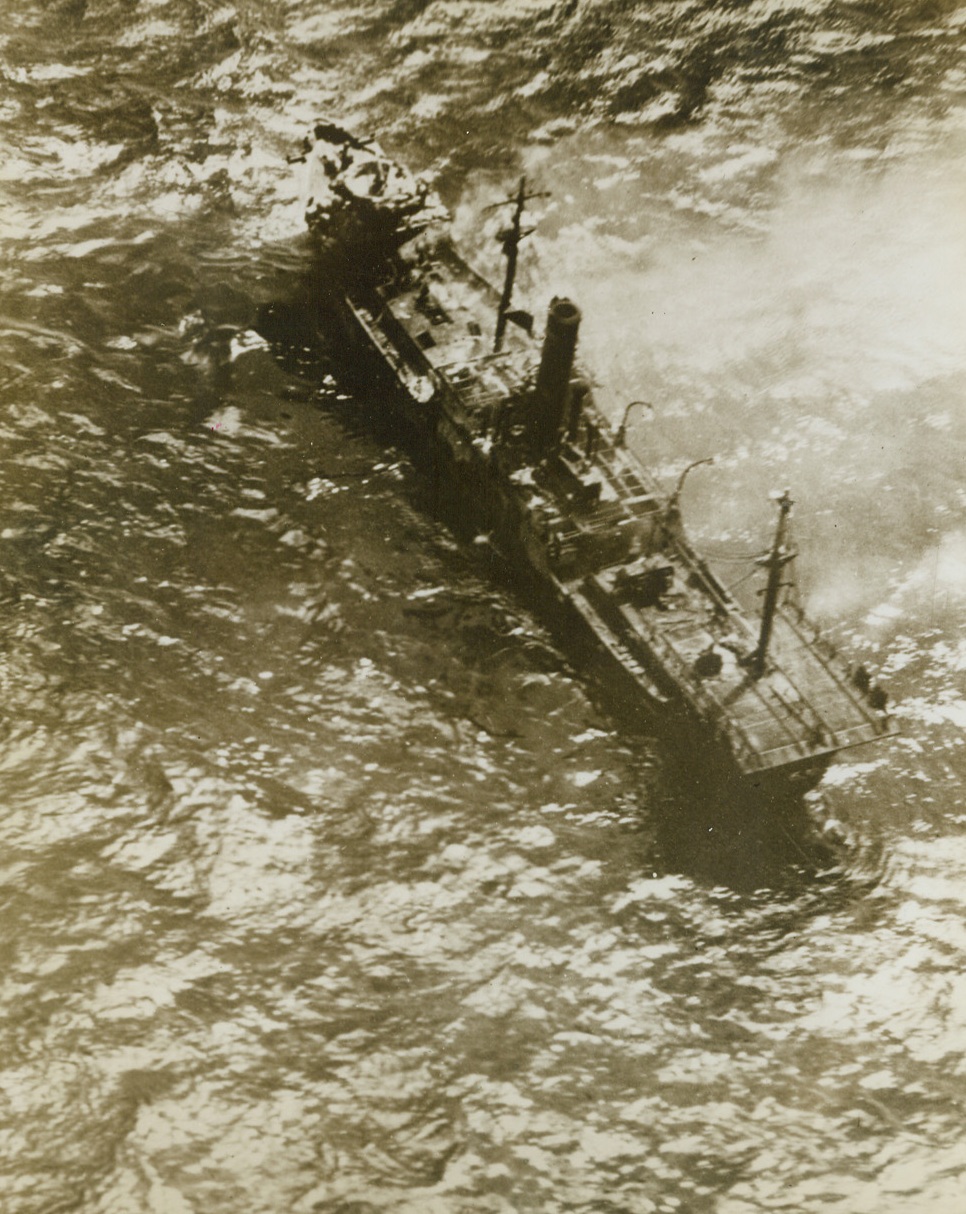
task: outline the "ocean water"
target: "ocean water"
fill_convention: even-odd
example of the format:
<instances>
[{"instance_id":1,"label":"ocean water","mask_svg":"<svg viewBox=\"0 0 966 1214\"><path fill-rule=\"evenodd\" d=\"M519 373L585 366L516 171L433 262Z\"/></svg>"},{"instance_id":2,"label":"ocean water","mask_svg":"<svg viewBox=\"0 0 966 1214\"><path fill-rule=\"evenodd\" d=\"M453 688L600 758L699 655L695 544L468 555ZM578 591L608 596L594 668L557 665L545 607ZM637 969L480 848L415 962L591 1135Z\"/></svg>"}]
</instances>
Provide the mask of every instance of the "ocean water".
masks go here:
<instances>
[{"instance_id":1,"label":"ocean water","mask_svg":"<svg viewBox=\"0 0 966 1214\"><path fill-rule=\"evenodd\" d=\"M0 600L0 1209L6 1214L958 1214L966 1184L966 806L966 641L966 461L964 9L944 2L879 4L593 0L302 0L68 0L6 4L0 29ZM320 113L344 119L438 182L467 255L492 278L499 275L496 202L524 172L543 192L520 284L540 310L552 293L572 293L586 315L580 346L614 418L634 398L630 441L666 484L701 457L683 498L688 530L754 604L742 557L761 548L772 524L771 489L793 488L800 598L832 642L882 672L902 733L883 746L842 755L793 820L757 822L705 804L655 738L630 734L484 554L427 512L418 470L378 425L378 401L352 400L312 361L280 367L253 330L268 305L294 297L311 266L291 154Z\"/></svg>"}]
</instances>

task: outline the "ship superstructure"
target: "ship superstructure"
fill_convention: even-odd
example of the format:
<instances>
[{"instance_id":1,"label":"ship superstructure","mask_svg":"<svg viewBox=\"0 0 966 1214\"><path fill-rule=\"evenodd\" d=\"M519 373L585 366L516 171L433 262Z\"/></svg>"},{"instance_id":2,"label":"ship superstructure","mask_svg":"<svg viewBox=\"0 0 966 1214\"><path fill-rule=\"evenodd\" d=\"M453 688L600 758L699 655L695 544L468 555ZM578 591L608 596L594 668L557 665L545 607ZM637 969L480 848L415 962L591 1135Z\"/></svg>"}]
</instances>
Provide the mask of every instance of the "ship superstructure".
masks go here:
<instances>
[{"instance_id":1,"label":"ship superstructure","mask_svg":"<svg viewBox=\"0 0 966 1214\"><path fill-rule=\"evenodd\" d=\"M864 670L850 671L820 644L807 620L782 606L783 571L795 555L786 535L792 500L787 492L778 498L774 542L760 561L767 574L760 620L745 612L686 539L678 503L684 475L670 496L662 490L600 409L575 359L581 311L569 298L552 299L541 344L531 336L532 318L511 307L517 247L527 232L521 223L528 196L525 180L511 200L510 224L501 234L508 269L500 292L468 266L440 227L441 206L425 185L401 176L399 226L392 219L395 200L386 182L361 204L338 184L341 170L360 180L359 157L387 163L380 148L357 141L339 143L338 127L325 123L308 154L323 159L332 193L320 222L318 204L308 220L328 240L339 240L358 273L350 271L332 304L354 352L389 390L401 418L432 452L477 531L486 535L514 573L524 577L562 636L598 651L625 707L652 725L663 723L707 766L758 786L814 783L836 751L882 738L891 731L884 694ZM380 218L366 229L366 211L375 208Z\"/></svg>"}]
</instances>

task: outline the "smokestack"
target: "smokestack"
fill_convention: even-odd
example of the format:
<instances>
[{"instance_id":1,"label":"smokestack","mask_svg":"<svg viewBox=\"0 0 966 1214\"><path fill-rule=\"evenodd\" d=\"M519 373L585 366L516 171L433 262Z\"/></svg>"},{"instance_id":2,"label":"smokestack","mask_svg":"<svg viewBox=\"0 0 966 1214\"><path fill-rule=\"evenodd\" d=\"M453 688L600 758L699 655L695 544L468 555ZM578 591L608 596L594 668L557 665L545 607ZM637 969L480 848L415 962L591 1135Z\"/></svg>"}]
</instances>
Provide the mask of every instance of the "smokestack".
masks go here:
<instances>
[{"instance_id":1,"label":"smokestack","mask_svg":"<svg viewBox=\"0 0 966 1214\"><path fill-rule=\"evenodd\" d=\"M561 429L569 423L568 406L570 382L581 315L579 308L569 299L554 296L549 308L546 330L536 384L534 404L534 434L540 449L552 449L557 445Z\"/></svg>"}]
</instances>

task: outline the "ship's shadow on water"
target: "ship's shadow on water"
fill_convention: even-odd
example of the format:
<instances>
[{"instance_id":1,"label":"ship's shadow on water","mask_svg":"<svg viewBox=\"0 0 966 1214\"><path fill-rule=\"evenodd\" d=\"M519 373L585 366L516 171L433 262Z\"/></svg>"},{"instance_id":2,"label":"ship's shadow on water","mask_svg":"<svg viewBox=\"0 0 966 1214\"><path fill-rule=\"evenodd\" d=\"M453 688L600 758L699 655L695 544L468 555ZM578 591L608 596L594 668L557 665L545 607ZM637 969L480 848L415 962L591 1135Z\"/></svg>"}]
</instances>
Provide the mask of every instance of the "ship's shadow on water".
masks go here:
<instances>
[{"instance_id":1,"label":"ship's shadow on water","mask_svg":"<svg viewBox=\"0 0 966 1214\"><path fill-rule=\"evenodd\" d=\"M865 867L853 853L856 846L821 815L813 799L789 792L778 794L743 789L695 777L681 757L669 757L651 795L648 812L653 831L657 860L666 871L676 872L706 884L726 887L738 893L770 889L784 892L834 884L867 883L858 873Z\"/></svg>"}]
</instances>

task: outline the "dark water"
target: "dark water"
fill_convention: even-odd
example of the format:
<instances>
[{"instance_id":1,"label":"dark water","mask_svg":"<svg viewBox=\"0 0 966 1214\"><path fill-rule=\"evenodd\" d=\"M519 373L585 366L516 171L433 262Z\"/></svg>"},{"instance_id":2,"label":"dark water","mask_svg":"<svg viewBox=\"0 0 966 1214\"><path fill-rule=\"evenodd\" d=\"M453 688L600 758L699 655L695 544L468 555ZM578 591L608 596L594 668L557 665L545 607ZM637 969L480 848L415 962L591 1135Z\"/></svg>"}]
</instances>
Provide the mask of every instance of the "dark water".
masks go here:
<instances>
[{"instance_id":1,"label":"dark water","mask_svg":"<svg viewBox=\"0 0 966 1214\"><path fill-rule=\"evenodd\" d=\"M595 1213L955 1214L964 1206L966 1069L966 756L966 588L963 9L946 4L345 1L6 3L0 34L2 424L0 1209L11 1214ZM655 742L622 733L508 587L422 509L418 474L325 382L284 375L251 336L258 308L290 293L308 264L289 154L318 112L342 115L436 178L479 265L494 274L496 216L479 217L523 169L550 192L523 275L536 300L570 290L587 314L582 347L614 404L645 397L655 408L634 414L633 441L668 483L690 459L717 456L688 482L686 512L691 532L723 558L758 548L769 524L768 490L794 487L802 596L831 638L885 671L904 733L886 747L844 757L786 830L708 830L686 781Z\"/></svg>"}]
</instances>

